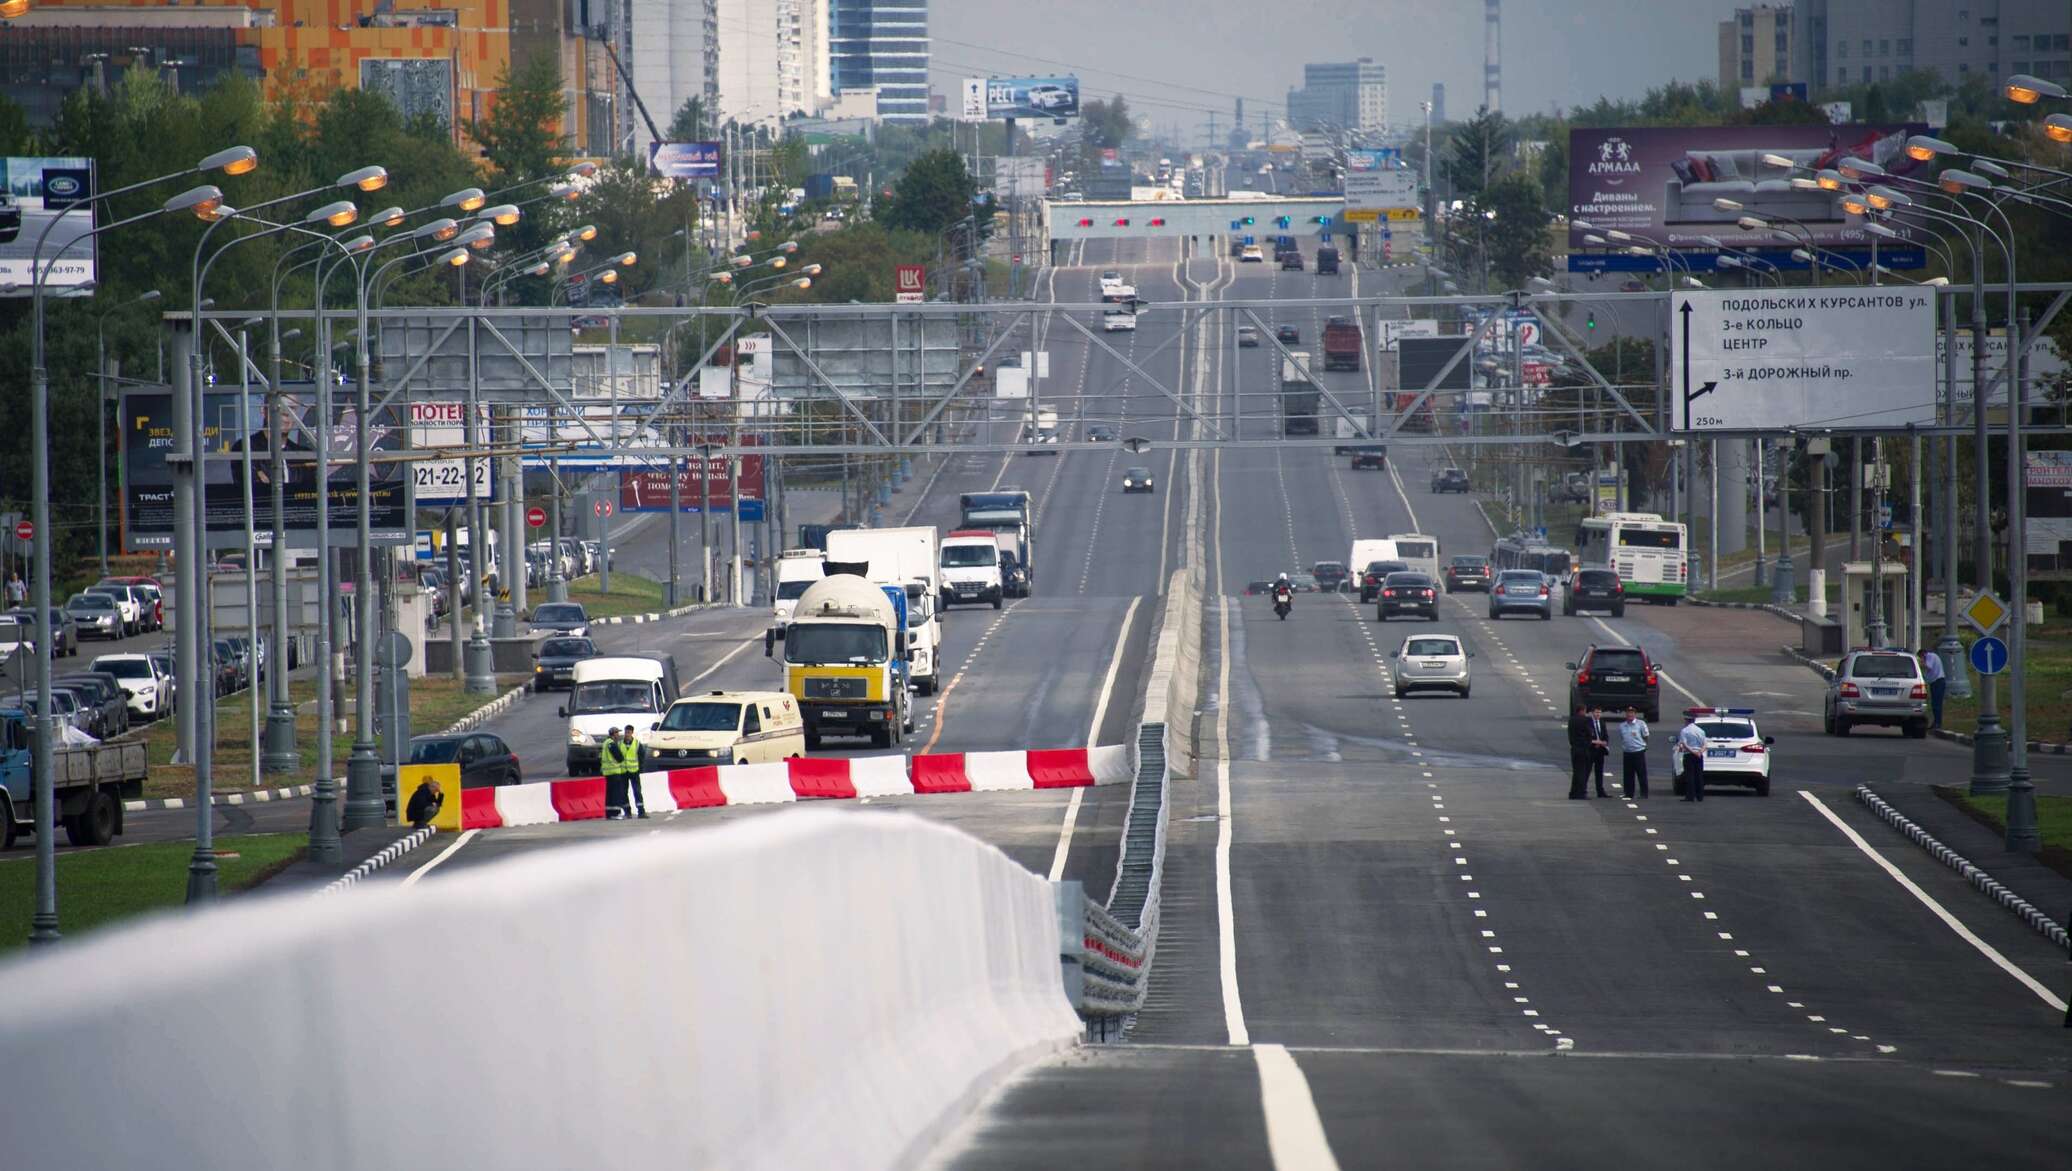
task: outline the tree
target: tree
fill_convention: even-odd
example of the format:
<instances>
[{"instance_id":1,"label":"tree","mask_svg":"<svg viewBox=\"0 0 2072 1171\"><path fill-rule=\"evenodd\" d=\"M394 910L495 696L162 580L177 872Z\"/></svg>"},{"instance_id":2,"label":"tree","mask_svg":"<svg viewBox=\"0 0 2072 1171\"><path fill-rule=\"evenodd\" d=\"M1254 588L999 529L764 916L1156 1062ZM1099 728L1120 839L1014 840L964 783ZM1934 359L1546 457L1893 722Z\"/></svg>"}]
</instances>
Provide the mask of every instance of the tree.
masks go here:
<instances>
[{"instance_id":1,"label":"tree","mask_svg":"<svg viewBox=\"0 0 2072 1171\"><path fill-rule=\"evenodd\" d=\"M678 142L707 141L709 128L702 98L695 96L687 99L674 115L667 131L669 141Z\"/></svg>"},{"instance_id":2,"label":"tree","mask_svg":"<svg viewBox=\"0 0 2072 1171\"><path fill-rule=\"evenodd\" d=\"M682 251L670 242L674 231L696 223L696 194L690 185L653 177L644 161L626 155L599 169L575 207L580 221L596 226L598 235L577 260L576 268L594 268L612 256L631 250L640 258L633 270L622 270L618 290L628 301L650 288L674 288L682 283L682 271L670 263L681 264Z\"/></svg>"},{"instance_id":3,"label":"tree","mask_svg":"<svg viewBox=\"0 0 2072 1171\"><path fill-rule=\"evenodd\" d=\"M497 92L486 118L467 122L467 131L495 172L499 183L504 185L542 177L558 167L566 142L559 128L563 110L562 78L556 59L547 53L536 53L514 68L507 66L496 82Z\"/></svg>"},{"instance_id":4,"label":"tree","mask_svg":"<svg viewBox=\"0 0 2072 1171\"><path fill-rule=\"evenodd\" d=\"M1090 149L1096 150L1122 147L1133 132L1132 116L1124 96L1118 94L1106 101L1096 99L1081 105L1081 118L1086 144Z\"/></svg>"},{"instance_id":5,"label":"tree","mask_svg":"<svg viewBox=\"0 0 2072 1171\"><path fill-rule=\"evenodd\" d=\"M1525 174L1515 174L1493 182L1471 205L1477 213L1488 218L1485 240L1490 267L1505 288L1521 288L1530 277L1545 274L1550 264L1549 214L1538 182Z\"/></svg>"},{"instance_id":6,"label":"tree","mask_svg":"<svg viewBox=\"0 0 2072 1171\"><path fill-rule=\"evenodd\" d=\"M1485 185L1498 177L1503 167L1502 160L1510 145L1511 129L1501 113L1484 108L1468 122L1453 129L1442 162L1442 170L1454 199L1473 200L1481 193Z\"/></svg>"},{"instance_id":7,"label":"tree","mask_svg":"<svg viewBox=\"0 0 2072 1171\"><path fill-rule=\"evenodd\" d=\"M917 157L895 183L892 196L879 210L878 217L888 228L926 233L933 236L971 214L976 186L958 152L940 148Z\"/></svg>"},{"instance_id":8,"label":"tree","mask_svg":"<svg viewBox=\"0 0 2072 1171\"><path fill-rule=\"evenodd\" d=\"M894 299L895 266L904 263L932 263L936 256L934 239L924 234L891 230L881 223L863 221L832 232L802 237L800 254L794 258L799 267L816 262L824 267L809 290L781 290L770 299L813 303L889 302Z\"/></svg>"}]
</instances>

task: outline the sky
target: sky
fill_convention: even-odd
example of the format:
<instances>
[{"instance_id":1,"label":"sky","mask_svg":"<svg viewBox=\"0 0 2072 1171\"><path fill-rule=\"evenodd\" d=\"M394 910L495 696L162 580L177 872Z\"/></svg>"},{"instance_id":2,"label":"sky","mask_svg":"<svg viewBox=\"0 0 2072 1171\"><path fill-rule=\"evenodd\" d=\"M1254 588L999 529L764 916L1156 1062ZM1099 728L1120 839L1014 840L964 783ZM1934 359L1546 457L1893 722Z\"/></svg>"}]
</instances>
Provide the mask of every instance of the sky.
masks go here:
<instances>
[{"instance_id":1,"label":"sky","mask_svg":"<svg viewBox=\"0 0 2072 1171\"><path fill-rule=\"evenodd\" d=\"M1436 81L1445 83L1448 117L1465 118L1481 103L1483 1L1469 0L930 0L933 83L955 108L959 78L1077 72L1085 99L1121 93L1162 127L1174 123L1201 134L1213 108L1220 133L1229 123L1235 95L1281 108L1288 88L1300 83L1303 63L1370 57L1386 67L1391 123L1422 122L1419 107ZM1585 105L1600 96L1633 98L1670 79L1692 81L1717 75L1717 23L1733 14L1735 0L1504 0L1503 109L1512 114Z\"/></svg>"}]
</instances>

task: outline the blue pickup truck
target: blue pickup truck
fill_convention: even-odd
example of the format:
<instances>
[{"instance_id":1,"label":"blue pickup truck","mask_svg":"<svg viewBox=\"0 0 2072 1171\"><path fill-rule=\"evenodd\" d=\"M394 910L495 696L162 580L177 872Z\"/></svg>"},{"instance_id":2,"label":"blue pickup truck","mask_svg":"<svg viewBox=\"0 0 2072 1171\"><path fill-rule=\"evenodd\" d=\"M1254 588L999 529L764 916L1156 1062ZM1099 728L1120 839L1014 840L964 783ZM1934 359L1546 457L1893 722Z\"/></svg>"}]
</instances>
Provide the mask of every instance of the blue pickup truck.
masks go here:
<instances>
[{"instance_id":1,"label":"blue pickup truck","mask_svg":"<svg viewBox=\"0 0 2072 1171\"><path fill-rule=\"evenodd\" d=\"M147 769L145 744L139 739L84 746L53 745L55 816L74 846L107 845L123 831L123 799L140 796ZM26 715L20 708L0 708L0 849L11 848L19 834L33 834L33 746Z\"/></svg>"}]
</instances>

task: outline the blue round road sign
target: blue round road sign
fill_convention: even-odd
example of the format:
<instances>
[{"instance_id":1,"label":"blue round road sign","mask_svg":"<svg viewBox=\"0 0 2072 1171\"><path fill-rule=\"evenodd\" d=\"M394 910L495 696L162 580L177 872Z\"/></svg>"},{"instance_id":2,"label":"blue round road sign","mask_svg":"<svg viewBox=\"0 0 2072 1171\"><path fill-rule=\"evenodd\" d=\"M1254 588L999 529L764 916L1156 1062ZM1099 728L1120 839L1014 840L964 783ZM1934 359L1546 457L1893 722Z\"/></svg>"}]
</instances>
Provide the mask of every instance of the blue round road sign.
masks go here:
<instances>
[{"instance_id":1,"label":"blue round road sign","mask_svg":"<svg viewBox=\"0 0 2072 1171\"><path fill-rule=\"evenodd\" d=\"M2008 663L2008 649L2004 641L1996 637L1986 636L1975 641L1970 648L1969 659L1974 669L1985 675L1997 675L2004 671Z\"/></svg>"}]
</instances>

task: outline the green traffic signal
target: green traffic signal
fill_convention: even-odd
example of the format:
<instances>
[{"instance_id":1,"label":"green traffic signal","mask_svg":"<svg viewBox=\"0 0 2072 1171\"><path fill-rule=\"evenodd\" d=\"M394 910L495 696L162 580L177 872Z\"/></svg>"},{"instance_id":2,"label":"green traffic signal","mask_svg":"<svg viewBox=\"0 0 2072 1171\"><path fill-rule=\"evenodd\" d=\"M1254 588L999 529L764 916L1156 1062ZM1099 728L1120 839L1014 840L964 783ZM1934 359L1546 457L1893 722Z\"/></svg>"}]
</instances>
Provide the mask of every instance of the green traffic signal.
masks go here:
<instances>
[{"instance_id":1,"label":"green traffic signal","mask_svg":"<svg viewBox=\"0 0 2072 1171\"><path fill-rule=\"evenodd\" d=\"M1245 216L1242 222L1247 226L1253 226L1255 223L1255 218L1251 216Z\"/></svg>"},{"instance_id":2,"label":"green traffic signal","mask_svg":"<svg viewBox=\"0 0 2072 1171\"><path fill-rule=\"evenodd\" d=\"M1595 319L1594 312L1591 312L1586 319L1586 328L1590 330L1594 330L1597 324Z\"/></svg>"}]
</instances>

